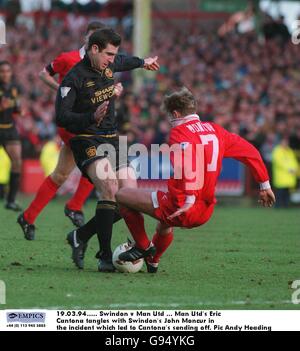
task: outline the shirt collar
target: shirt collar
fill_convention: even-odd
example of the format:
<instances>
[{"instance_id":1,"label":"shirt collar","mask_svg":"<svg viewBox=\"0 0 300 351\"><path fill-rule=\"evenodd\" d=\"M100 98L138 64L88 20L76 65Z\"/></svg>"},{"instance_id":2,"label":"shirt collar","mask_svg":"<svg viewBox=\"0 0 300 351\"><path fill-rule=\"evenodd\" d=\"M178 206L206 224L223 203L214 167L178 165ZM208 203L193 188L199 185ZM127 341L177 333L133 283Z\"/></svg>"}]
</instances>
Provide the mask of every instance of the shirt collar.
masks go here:
<instances>
[{"instance_id":1,"label":"shirt collar","mask_svg":"<svg viewBox=\"0 0 300 351\"><path fill-rule=\"evenodd\" d=\"M80 58L83 59L86 53L86 50L84 46L81 48L80 47L79 54Z\"/></svg>"},{"instance_id":2,"label":"shirt collar","mask_svg":"<svg viewBox=\"0 0 300 351\"><path fill-rule=\"evenodd\" d=\"M97 70L96 68L92 67L91 61L88 54L86 54L83 59L84 64L90 68L88 69L90 69L95 72L96 72L101 75L103 75L103 70L101 71Z\"/></svg>"},{"instance_id":3,"label":"shirt collar","mask_svg":"<svg viewBox=\"0 0 300 351\"><path fill-rule=\"evenodd\" d=\"M176 127L183 124L187 123L191 121L199 122L200 120L200 119L199 115L195 114L191 114L181 118L175 118L171 119L171 123L172 127Z\"/></svg>"}]
</instances>

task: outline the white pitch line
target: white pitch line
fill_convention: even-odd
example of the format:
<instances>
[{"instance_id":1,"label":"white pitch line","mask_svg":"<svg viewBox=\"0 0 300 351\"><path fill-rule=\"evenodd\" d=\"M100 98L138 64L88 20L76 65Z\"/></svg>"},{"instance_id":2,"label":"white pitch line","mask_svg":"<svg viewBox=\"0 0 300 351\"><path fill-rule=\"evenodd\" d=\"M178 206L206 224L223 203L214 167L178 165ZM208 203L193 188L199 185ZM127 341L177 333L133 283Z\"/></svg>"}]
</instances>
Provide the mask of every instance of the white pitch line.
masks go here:
<instances>
[{"instance_id":1,"label":"white pitch line","mask_svg":"<svg viewBox=\"0 0 300 351\"><path fill-rule=\"evenodd\" d=\"M96 305L92 306L92 310L93 309L105 308L105 306L109 308L121 308L119 309L125 308L134 307L141 308L154 307L158 307L179 308L185 306L193 306L198 307L212 305L217 306L236 305L240 305L267 304L291 304L291 301L281 301L277 302L271 301L255 301L251 302L239 301L234 301L230 302L224 302L226 303L218 302L207 302L185 303L132 303L118 304L100 305Z\"/></svg>"},{"instance_id":2,"label":"white pitch line","mask_svg":"<svg viewBox=\"0 0 300 351\"><path fill-rule=\"evenodd\" d=\"M71 308L76 310L85 309L93 309L91 310L100 309L123 309L136 307L134 309L151 308L155 307L159 308L180 309L181 307L188 306L198 307L209 306L220 306L220 307L232 305L243 306L264 305L269 305L288 304L293 305L290 300L274 301L258 301L255 300L251 301L238 301L216 302L200 302L202 301L191 303L154 303L156 302L148 303L135 303L133 302L121 304L111 304L86 306L75 306ZM63 306L54 306L52 307L48 307L45 309L56 310L66 310L70 308ZM44 308L38 307L34 307L30 309L43 309ZM296 310L296 306L300 307L294 304Z\"/></svg>"}]
</instances>

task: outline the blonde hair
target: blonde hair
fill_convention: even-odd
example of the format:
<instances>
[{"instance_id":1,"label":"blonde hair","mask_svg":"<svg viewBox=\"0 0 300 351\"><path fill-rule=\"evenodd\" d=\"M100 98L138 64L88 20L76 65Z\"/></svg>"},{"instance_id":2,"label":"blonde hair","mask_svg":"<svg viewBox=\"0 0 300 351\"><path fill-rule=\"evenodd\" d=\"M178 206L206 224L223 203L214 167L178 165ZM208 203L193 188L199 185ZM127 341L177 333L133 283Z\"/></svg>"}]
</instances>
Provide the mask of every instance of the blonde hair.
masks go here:
<instances>
[{"instance_id":1,"label":"blonde hair","mask_svg":"<svg viewBox=\"0 0 300 351\"><path fill-rule=\"evenodd\" d=\"M167 113L171 114L175 111L179 112L183 116L191 114L196 112L197 107L197 103L192 93L185 87L184 86L181 90L165 96L162 105L162 110Z\"/></svg>"}]
</instances>

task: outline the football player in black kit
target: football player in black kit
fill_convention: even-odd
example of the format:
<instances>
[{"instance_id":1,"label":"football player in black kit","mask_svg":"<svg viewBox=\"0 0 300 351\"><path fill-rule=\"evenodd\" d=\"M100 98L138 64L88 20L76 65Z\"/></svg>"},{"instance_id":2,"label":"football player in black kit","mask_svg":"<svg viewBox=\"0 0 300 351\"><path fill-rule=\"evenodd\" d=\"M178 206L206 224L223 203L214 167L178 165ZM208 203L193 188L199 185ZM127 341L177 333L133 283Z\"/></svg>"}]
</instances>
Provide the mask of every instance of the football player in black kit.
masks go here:
<instances>
[{"instance_id":1,"label":"football player in black kit","mask_svg":"<svg viewBox=\"0 0 300 351\"><path fill-rule=\"evenodd\" d=\"M111 29L101 29L92 34L89 39L87 54L66 76L59 87L56 102L56 111L57 125L77 135L70 140L70 144L77 166L93 183L101 195L101 199L97 205L95 217L82 227L69 233L67 239L72 248L72 258L78 268L83 268L83 260L88 240L97 232L100 250L96 257L99 258L98 270L102 272L114 272L112 261L111 240L113 223L116 218L116 205L115 194L120 187L137 187L135 173L128 165L127 160L119 160L119 139L117 133L117 123L114 104L116 93L116 86L114 80L114 72L131 70L137 68L144 68L150 70L158 70L159 66L156 57L143 60L137 57L126 58L121 55L116 56L121 42L121 37ZM105 144L111 146L116 153L116 163L110 156L100 155L97 149ZM106 178L102 176L105 169Z\"/></svg>"},{"instance_id":2,"label":"football player in black kit","mask_svg":"<svg viewBox=\"0 0 300 351\"><path fill-rule=\"evenodd\" d=\"M5 205L5 208L10 210L17 211L21 210L20 206L16 203L16 197L19 187L20 180L22 159L21 158L21 144L18 132L15 126L14 115L20 113L20 108L18 99L19 93L19 88L13 83L12 74L12 67L8 61L1 61L0 64L0 145L3 146L11 161L11 168L9 186L9 191L7 197L7 201Z\"/></svg>"}]
</instances>

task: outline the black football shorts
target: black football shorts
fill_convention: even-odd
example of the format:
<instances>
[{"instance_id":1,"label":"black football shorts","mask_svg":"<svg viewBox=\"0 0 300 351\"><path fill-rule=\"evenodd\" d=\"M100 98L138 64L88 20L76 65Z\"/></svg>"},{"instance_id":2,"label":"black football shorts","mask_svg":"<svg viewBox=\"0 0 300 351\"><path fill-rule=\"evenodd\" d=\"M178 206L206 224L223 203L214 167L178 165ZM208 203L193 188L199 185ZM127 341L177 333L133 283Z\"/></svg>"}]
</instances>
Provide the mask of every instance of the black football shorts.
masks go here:
<instances>
[{"instance_id":1,"label":"black football shorts","mask_svg":"<svg viewBox=\"0 0 300 351\"><path fill-rule=\"evenodd\" d=\"M7 129L1 129L0 127L0 145L4 145L15 142L19 142L20 138L19 134L16 128L14 127Z\"/></svg>"},{"instance_id":2,"label":"black football shorts","mask_svg":"<svg viewBox=\"0 0 300 351\"><path fill-rule=\"evenodd\" d=\"M70 146L74 156L75 161L78 167L84 176L88 178L86 172L87 166L99 159L105 158L107 157L110 161L113 170L116 172L120 169L128 166L129 164L127 156L120 156L119 143L119 136L110 137L100 136L96 135L94 136L76 136L70 140Z\"/></svg>"}]
</instances>

